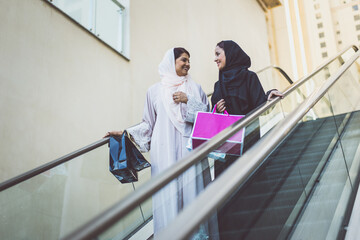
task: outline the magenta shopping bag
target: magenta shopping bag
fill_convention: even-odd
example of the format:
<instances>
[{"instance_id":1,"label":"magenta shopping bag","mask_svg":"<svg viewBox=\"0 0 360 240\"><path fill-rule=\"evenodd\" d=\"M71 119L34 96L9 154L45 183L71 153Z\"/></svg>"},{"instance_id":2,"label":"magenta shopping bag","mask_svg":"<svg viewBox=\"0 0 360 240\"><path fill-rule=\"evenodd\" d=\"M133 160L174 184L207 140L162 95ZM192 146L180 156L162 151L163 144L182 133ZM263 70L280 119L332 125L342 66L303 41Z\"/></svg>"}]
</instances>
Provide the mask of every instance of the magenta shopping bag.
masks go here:
<instances>
[{"instance_id":1,"label":"magenta shopping bag","mask_svg":"<svg viewBox=\"0 0 360 240\"><path fill-rule=\"evenodd\" d=\"M213 112L198 112L195 120L193 130L191 136L193 149L194 149L203 143L207 141L220 132L238 120L244 117L244 115L229 115L225 110L225 114L221 114L215 113L216 106L215 105ZM215 152L225 153L230 155L234 155L241 156L242 152L245 129L244 128L230 138L221 146Z\"/></svg>"}]
</instances>

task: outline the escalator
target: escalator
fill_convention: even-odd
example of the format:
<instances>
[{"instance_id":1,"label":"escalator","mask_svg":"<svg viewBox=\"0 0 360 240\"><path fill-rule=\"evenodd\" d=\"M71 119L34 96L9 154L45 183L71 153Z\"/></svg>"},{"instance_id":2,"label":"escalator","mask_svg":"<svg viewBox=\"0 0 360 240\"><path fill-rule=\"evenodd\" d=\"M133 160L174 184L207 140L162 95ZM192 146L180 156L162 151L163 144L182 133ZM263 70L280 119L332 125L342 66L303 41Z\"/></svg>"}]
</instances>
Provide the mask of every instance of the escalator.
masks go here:
<instances>
[{"instance_id":1,"label":"escalator","mask_svg":"<svg viewBox=\"0 0 360 240\"><path fill-rule=\"evenodd\" d=\"M121 184L111 174L108 169L108 139L102 139L96 142L6 181L0 184L0 211L1 215L0 222L0 239L57 239L65 236L110 207L125 198L150 180L150 167L139 172L139 181L131 184ZM140 235L144 238L151 236L153 231L152 222L152 209L151 198L146 201L137 205L109 236L114 239L136 239ZM291 81L284 71L277 67L271 66L260 71L259 75L263 82L267 81L270 76L274 82L290 85ZM148 158L148 154L143 154Z\"/></svg>"},{"instance_id":2,"label":"escalator","mask_svg":"<svg viewBox=\"0 0 360 240\"><path fill-rule=\"evenodd\" d=\"M225 239L259 239L261 233L269 239L286 238L298 235L297 229L309 227L306 219L313 211L305 209L312 204L309 198L315 194L321 178L329 167L329 163L340 152L343 156L348 155L345 161L346 179L350 179L347 191L354 192L357 187L358 178L357 173L347 177L357 162L349 156L357 154L357 145L351 141L359 137L353 136L358 122L358 104L350 104L354 99L342 99L345 107L336 105L339 95L329 91L325 97L300 117L296 124L282 134L277 134L282 139L267 152L265 156L250 168L242 168L244 160L249 159L253 152L261 153L264 148L262 144L274 135L273 131L293 116L300 106L310 98L315 90L327 83L328 78L336 75L343 65L347 63L356 48L350 47L325 63L312 73L296 82L284 91L286 97L282 100L278 99L261 107L245 118L226 129L210 141L194 151L192 155L165 173L150 180L150 172L140 172L139 177L143 182L119 187L120 183L109 184L109 177L97 172L101 164L107 166L108 157L107 138L10 180L0 184L0 201L3 206L0 233L1 239L25 239L35 235L39 239L93 239L146 239L152 235L151 220L151 196L174 179L182 175L189 167L201 165L207 155L243 127L256 123L260 129L262 139L232 166L203 190L193 203L186 207L168 228L160 235L158 239L183 239L191 236L198 226L203 226L209 217L217 216L220 231L209 235L215 239L219 236ZM354 72L349 72L342 97L352 90L358 90L353 78ZM113 193L114 199L102 199L101 191ZM41 205L50 205L54 212L45 212ZM342 197L346 203L351 203L354 195ZM230 175L247 170L239 179ZM213 170L206 168L196 173L200 175ZM341 148L345 140L349 140L348 149ZM226 222L229 216L237 218L236 222ZM239 205L243 207L232 211L233 205ZM101 203L94 209L93 200ZM340 184L339 189L344 191L344 184ZM99 186L101 190L94 191L94 186ZM334 204L335 210L340 211L338 205ZM179 231L179 225L186 227ZM214 161L210 159L210 168ZM193 218L189 220L189 211ZM333 218L330 224L336 224ZM208 209L207 204L214 204ZM19 226L12 226L15 221ZM48 228L54 229L49 234Z\"/></svg>"},{"instance_id":3,"label":"escalator","mask_svg":"<svg viewBox=\"0 0 360 240\"><path fill-rule=\"evenodd\" d=\"M328 162L333 161L341 143L338 135L353 134L353 139L360 139L360 132L355 132L358 128L360 121L360 111L349 114L343 114L300 123L286 139L276 148L259 169L235 195L222 208L218 213L219 229L222 239L276 239L280 237L285 239L289 237L283 226L290 223L291 216L295 221L299 213L295 208L303 204L302 199L306 199L321 179L321 174L327 166ZM331 176L335 178L346 175L345 168L339 167ZM331 186L333 192L336 187L341 189L345 186L338 181ZM344 123L343 131L338 133L336 123ZM328 202L337 202L337 196L328 195ZM325 217L319 221L323 224L332 218ZM306 237L300 234L299 238L309 239L315 235ZM323 235L315 239L325 239ZM317 232L313 229L312 234ZM355 156L346 156L352 158ZM322 204L326 204L325 200Z\"/></svg>"},{"instance_id":4,"label":"escalator","mask_svg":"<svg viewBox=\"0 0 360 240\"><path fill-rule=\"evenodd\" d=\"M176 226L182 226L182 231L171 239L185 239L195 232L212 217L216 216L218 221L218 235L208 235L210 239L345 239L347 231L358 227L349 225L350 217L358 209L353 209L359 184L360 148L360 80L355 61L360 56L358 52L318 87L291 113L271 130L263 136L261 140L232 165L187 208L183 211L171 225L160 234L159 239L166 239L175 232ZM359 239L359 235L348 238Z\"/></svg>"},{"instance_id":5,"label":"escalator","mask_svg":"<svg viewBox=\"0 0 360 240\"><path fill-rule=\"evenodd\" d=\"M167 172L154 178L150 182L120 203L105 212L63 239L90 239L94 237L105 240L115 224L120 224L134 206L150 198L152 194L193 165L198 163L210 152L216 149L228 138L244 127L258 123L262 137L260 141L240 158L219 177L214 180L190 205L186 207L170 225L157 235L156 239L220 239L297 239L311 239L315 235L319 239L334 239L343 234L358 184L356 168L359 164L356 158L352 158L350 152L358 156L359 136L348 137L355 131L350 130L356 127L357 111L359 111L359 76L354 61L359 57L359 51L330 63L326 63L309 75L294 83L290 88L285 90L285 98L262 106L244 119L234 124L194 151L192 155L179 163ZM326 191L332 198L332 207L313 212L310 206L317 206L315 199L325 198L322 196L316 197L327 184L332 189ZM203 231L216 218L220 227L216 233L209 231L207 236L202 235ZM332 162L337 170L342 170L340 177L331 177ZM337 181L338 191L326 180L319 181L324 178L329 178ZM307 220L310 215L321 216L328 220ZM239 219L227 221L227 215L234 215ZM242 205L244 209L231 209L235 206ZM324 224L323 229L314 223ZM235 225L243 218L241 226ZM326 216L318 212L329 212ZM264 167L268 169L263 176ZM272 161L268 156L274 156ZM310 157L317 159L312 161Z\"/></svg>"},{"instance_id":6,"label":"escalator","mask_svg":"<svg viewBox=\"0 0 360 240\"><path fill-rule=\"evenodd\" d=\"M145 169L139 173L139 182L128 184L121 184L109 171L109 156L108 139L103 139L92 144L16 177L0 184L0 202L1 206L0 231L0 239L58 239L77 228L125 197L150 179L150 169ZM145 226L152 218L151 203L142 203L129 216L129 220L119 228L119 240L129 236L140 227Z\"/></svg>"}]
</instances>

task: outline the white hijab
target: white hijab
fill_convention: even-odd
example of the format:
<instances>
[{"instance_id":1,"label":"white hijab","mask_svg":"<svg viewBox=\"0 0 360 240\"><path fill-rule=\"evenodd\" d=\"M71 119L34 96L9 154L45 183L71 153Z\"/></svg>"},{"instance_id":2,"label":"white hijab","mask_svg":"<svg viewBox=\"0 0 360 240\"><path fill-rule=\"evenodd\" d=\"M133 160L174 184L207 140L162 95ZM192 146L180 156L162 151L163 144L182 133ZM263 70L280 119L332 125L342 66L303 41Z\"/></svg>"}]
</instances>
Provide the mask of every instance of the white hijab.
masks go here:
<instances>
[{"instance_id":1,"label":"white hijab","mask_svg":"<svg viewBox=\"0 0 360 240\"><path fill-rule=\"evenodd\" d=\"M185 122L182 115L181 110L183 103L175 103L173 100L173 94L179 91L183 92L188 95L192 95L201 102L200 94L195 83L192 80L189 74L185 76L178 76L176 73L175 65L174 48L167 50L163 59L159 65L159 72L161 80L162 85L161 96L166 112L171 121L177 130L182 134L184 134L185 126Z\"/></svg>"}]
</instances>

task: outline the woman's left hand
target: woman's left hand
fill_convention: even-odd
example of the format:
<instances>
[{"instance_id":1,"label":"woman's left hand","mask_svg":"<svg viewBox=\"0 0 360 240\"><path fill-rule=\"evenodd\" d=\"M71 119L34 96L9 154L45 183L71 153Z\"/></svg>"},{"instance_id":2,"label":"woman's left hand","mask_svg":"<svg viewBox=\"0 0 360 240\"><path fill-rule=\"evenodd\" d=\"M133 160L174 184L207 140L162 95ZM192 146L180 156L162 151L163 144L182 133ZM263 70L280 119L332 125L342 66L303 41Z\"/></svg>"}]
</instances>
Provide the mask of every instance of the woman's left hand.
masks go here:
<instances>
[{"instance_id":1,"label":"woman's left hand","mask_svg":"<svg viewBox=\"0 0 360 240\"><path fill-rule=\"evenodd\" d=\"M268 99L267 100L269 101L277 97L283 98L284 97L283 93L277 90L273 90L273 92L272 90L268 96Z\"/></svg>"},{"instance_id":2,"label":"woman's left hand","mask_svg":"<svg viewBox=\"0 0 360 240\"><path fill-rule=\"evenodd\" d=\"M113 136L121 136L123 132L124 131L110 131L108 132L107 132L103 138Z\"/></svg>"},{"instance_id":3,"label":"woman's left hand","mask_svg":"<svg viewBox=\"0 0 360 240\"><path fill-rule=\"evenodd\" d=\"M178 91L180 92L175 92L173 95L173 99L175 103L184 103L186 104L188 100L187 96L184 92Z\"/></svg>"}]
</instances>

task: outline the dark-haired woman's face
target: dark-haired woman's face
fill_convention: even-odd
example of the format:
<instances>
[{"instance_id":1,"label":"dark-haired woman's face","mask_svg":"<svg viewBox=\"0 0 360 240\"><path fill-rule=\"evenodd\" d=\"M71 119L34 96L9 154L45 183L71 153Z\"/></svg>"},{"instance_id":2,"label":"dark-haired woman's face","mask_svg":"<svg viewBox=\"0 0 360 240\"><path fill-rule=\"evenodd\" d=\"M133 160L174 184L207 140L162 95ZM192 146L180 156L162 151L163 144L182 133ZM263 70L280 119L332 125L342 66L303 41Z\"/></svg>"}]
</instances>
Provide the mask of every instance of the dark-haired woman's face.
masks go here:
<instances>
[{"instance_id":1,"label":"dark-haired woman's face","mask_svg":"<svg viewBox=\"0 0 360 240\"><path fill-rule=\"evenodd\" d=\"M184 53L182 53L175 61L175 69L178 76L185 76L187 75L190 68L190 63L188 54Z\"/></svg>"},{"instance_id":2,"label":"dark-haired woman's face","mask_svg":"<svg viewBox=\"0 0 360 240\"><path fill-rule=\"evenodd\" d=\"M218 46L216 46L215 51L215 57L214 61L216 62L219 70L221 70L225 67L226 63L226 58L224 50Z\"/></svg>"}]
</instances>

